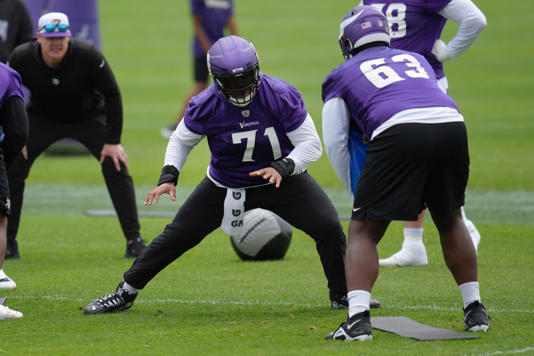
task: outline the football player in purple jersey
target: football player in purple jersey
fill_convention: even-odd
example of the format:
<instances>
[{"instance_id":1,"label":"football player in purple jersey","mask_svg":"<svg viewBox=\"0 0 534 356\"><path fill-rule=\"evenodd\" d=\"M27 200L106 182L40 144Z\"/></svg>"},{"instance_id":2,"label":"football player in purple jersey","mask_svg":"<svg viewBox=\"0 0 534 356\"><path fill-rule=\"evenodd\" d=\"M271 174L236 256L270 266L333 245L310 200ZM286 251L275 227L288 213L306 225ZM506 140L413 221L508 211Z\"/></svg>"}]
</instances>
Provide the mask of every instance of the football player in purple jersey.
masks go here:
<instances>
[{"instance_id":1,"label":"football player in purple jersey","mask_svg":"<svg viewBox=\"0 0 534 356\"><path fill-rule=\"evenodd\" d=\"M193 67L195 86L188 94L181 109L176 118L176 120L170 127L166 127L161 130L161 135L168 139L177 126L179 121L183 118L184 113L191 98L207 88L209 76L206 59L206 55L213 43L223 36L226 27L231 35L237 35L237 27L234 15L233 0L190 0L190 8L193 21L194 36L192 45L193 57Z\"/></svg>"},{"instance_id":2,"label":"football player in purple jersey","mask_svg":"<svg viewBox=\"0 0 534 356\"><path fill-rule=\"evenodd\" d=\"M376 247L392 220L414 221L426 205L438 230L445 261L459 287L463 300L465 329L471 331L486 331L489 327L489 318L481 302L477 277L477 259L475 249L461 215L469 172L469 161L467 135L463 117L454 101L440 89L431 66L423 56L413 52L390 48L389 30L386 18L381 12L370 6L359 6L352 9L341 21L339 40L346 61L329 73L323 83L323 133L332 137L340 137L337 142L324 141L336 171L344 166L347 171L350 159L346 142L351 121L370 143L367 156L357 185L349 229L349 240L345 257L349 306L348 319L329 335L326 339L351 340L372 340L369 307L370 292L378 276L378 255Z\"/></svg>"},{"instance_id":3,"label":"football player in purple jersey","mask_svg":"<svg viewBox=\"0 0 534 356\"><path fill-rule=\"evenodd\" d=\"M10 212L9 188L7 171L14 159L20 152L26 141L28 133L28 125L27 116L23 100L20 75L15 71L0 62L0 289L14 289L17 285L2 270L6 250L7 218ZM19 318L23 316L20 312L12 310L4 305L5 298L0 298L0 320Z\"/></svg>"},{"instance_id":4,"label":"football player in purple jersey","mask_svg":"<svg viewBox=\"0 0 534 356\"><path fill-rule=\"evenodd\" d=\"M441 89L448 93L448 83L443 68L443 62L457 57L465 51L472 45L486 25L486 19L484 15L471 0L434 0L430 1L416 0L362 0L361 5L371 5L383 13L387 17L390 29L391 47L402 49L418 53L424 56L432 67L438 79L438 83ZM417 221L404 221L404 240L401 250L388 258L378 260L381 266L424 266L428 264L427 252L423 240L423 225L425 210L419 216ZM345 172L342 180L350 182L351 194L354 192L365 156L366 145L361 141L361 133L352 126L349 136L349 151L352 159L350 172ZM447 20L451 20L459 25L458 29L454 37L446 44L440 39L442 31ZM462 216L477 251L480 235L474 224L466 216L462 206Z\"/></svg>"},{"instance_id":5,"label":"football player in purple jersey","mask_svg":"<svg viewBox=\"0 0 534 356\"><path fill-rule=\"evenodd\" d=\"M312 119L306 109L300 92L288 83L260 72L256 50L250 42L237 36L228 36L218 40L208 52L207 61L214 82L204 91L191 99L183 119L170 137L158 186L147 195L145 206L157 202L162 194L169 194L172 200L176 199L175 185L190 151L205 137L211 152L211 159L206 176L183 204L172 221L125 273L116 291L93 301L83 310L87 314L98 314L127 309L132 305L139 289L143 289L154 276L184 253L198 244L209 234L220 226L231 236L240 235L244 211L259 208L270 210L314 239L328 284L330 301L333 308L347 307L344 262L346 239L335 208L323 190L306 171L308 166L319 158L322 152L321 143Z\"/></svg>"}]
</instances>

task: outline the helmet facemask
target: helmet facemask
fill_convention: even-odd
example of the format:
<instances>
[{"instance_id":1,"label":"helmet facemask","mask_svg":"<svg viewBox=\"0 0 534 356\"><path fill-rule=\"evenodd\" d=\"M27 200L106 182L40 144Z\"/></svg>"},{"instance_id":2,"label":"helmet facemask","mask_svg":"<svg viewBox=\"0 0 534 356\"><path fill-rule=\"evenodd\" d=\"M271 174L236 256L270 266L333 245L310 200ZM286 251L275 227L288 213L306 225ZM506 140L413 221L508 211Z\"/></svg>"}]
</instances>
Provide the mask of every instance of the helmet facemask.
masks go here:
<instances>
[{"instance_id":1,"label":"helmet facemask","mask_svg":"<svg viewBox=\"0 0 534 356\"><path fill-rule=\"evenodd\" d=\"M259 65L257 64L247 71L236 75L228 75L228 76L212 73L213 77L219 91L222 96L236 106L241 107L247 106L253 99L256 94L259 87L260 78L259 77Z\"/></svg>"}]
</instances>

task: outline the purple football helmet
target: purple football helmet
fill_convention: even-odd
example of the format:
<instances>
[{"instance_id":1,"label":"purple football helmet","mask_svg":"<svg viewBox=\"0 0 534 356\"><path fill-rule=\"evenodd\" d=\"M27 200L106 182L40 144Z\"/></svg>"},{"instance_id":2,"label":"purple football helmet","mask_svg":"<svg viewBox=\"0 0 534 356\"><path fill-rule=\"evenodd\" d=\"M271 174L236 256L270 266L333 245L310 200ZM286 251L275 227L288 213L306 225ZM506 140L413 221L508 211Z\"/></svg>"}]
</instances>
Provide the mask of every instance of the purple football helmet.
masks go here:
<instances>
[{"instance_id":1,"label":"purple football helmet","mask_svg":"<svg viewBox=\"0 0 534 356\"><path fill-rule=\"evenodd\" d=\"M389 29L386 17L378 10L371 6L362 5L351 9L344 17L340 25L339 41L343 55L346 59L350 59L355 53L355 49L371 42L384 42L390 45Z\"/></svg>"},{"instance_id":2,"label":"purple football helmet","mask_svg":"<svg viewBox=\"0 0 534 356\"><path fill-rule=\"evenodd\" d=\"M208 52L207 57L207 62L210 73L214 80L221 95L231 103L236 106L241 107L247 106L253 99L258 90L260 81L259 72L259 60L255 48L249 41L237 36L229 36L218 39L213 45Z\"/></svg>"}]
</instances>

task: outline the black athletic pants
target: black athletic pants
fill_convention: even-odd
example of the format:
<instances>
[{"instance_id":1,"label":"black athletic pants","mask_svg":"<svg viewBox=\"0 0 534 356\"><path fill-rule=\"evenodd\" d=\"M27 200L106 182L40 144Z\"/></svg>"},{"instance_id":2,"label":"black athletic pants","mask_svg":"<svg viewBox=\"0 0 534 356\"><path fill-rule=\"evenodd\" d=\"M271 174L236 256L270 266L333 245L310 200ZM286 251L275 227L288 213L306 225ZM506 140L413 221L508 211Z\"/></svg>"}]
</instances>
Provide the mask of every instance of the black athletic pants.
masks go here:
<instances>
[{"instance_id":1,"label":"black athletic pants","mask_svg":"<svg viewBox=\"0 0 534 356\"><path fill-rule=\"evenodd\" d=\"M284 178L279 188L275 188L274 184L246 189L245 210L260 208L272 211L295 227L303 231L314 239L328 283L330 295L346 295L346 286L344 266L344 254L346 246L346 239L337 212L328 197L312 177L306 173ZM218 187L205 177L183 204L172 222L166 226L162 233L154 239L143 253L124 274L124 280L136 288L141 289L158 273L184 253L198 244L210 233L220 226L223 216L223 211L226 189Z\"/></svg>"},{"instance_id":2,"label":"black athletic pants","mask_svg":"<svg viewBox=\"0 0 534 356\"><path fill-rule=\"evenodd\" d=\"M53 143L64 138L72 138L82 143L96 159L100 159L101 150L106 141L106 132L103 120L97 118L93 118L71 123L54 122L34 115L29 115L29 135L27 143L28 155L27 161L20 153L8 172L11 200L11 214L8 220L7 239L8 245L15 241L19 225L25 184L25 180L35 159ZM140 229L135 198L135 193L132 179L125 166L121 163L121 171L116 171L111 158L106 158L102 165L102 171L108 191L119 219L122 230L127 240L138 238Z\"/></svg>"}]
</instances>

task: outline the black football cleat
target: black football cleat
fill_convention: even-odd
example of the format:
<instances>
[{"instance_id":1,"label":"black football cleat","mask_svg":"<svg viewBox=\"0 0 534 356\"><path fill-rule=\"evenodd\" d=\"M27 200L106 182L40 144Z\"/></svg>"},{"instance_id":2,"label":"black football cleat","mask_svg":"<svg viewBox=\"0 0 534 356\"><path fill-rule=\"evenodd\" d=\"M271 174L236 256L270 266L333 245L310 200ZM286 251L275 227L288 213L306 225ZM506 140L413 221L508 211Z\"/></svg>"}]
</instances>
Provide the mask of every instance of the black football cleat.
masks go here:
<instances>
[{"instance_id":1,"label":"black football cleat","mask_svg":"<svg viewBox=\"0 0 534 356\"><path fill-rule=\"evenodd\" d=\"M123 286L124 282L120 282L116 290L113 292L102 297L96 299L86 306L84 310L84 314L99 314L110 313L129 309L132 305L138 294L139 293L131 293L124 289Z\"/></svg>"},{"instance_id":2,"label":"black football cleat","mask_svg":"<svg viewBox=\"0 0 534 356\"><path fill-rule=\"evenodd\" d=\"M337 329L326 336L325 339L330 340L335 340L352 341L356 340L361 341L372 340L372 330L370 318L370 314L368 310L356 314L349 318L337 328Z\"/></svg>"},{"instance_id":3,"label":"black football cleat","mask_svg":"<svg viewBox=\"0 0 534 356\"><path fill-rule=\"evenodd\" d=\"M5 255L5 259L20 259L21 257L18 249L18 245L17 241L13 241L7 243Z\"/></svg>"},{"instance_id":4,"label":"black football cleat","mask_svg":"<svg viewBox=\"0 0 534 356\"><path fill-rule=\"evenodd\" d=\"M470 304L464 309L464 316L465 330L474 332L481 331L485 332L490 329L489 320L489 316L483 304L479 301L475 301Z\"/></svg>"}]
</instances>

